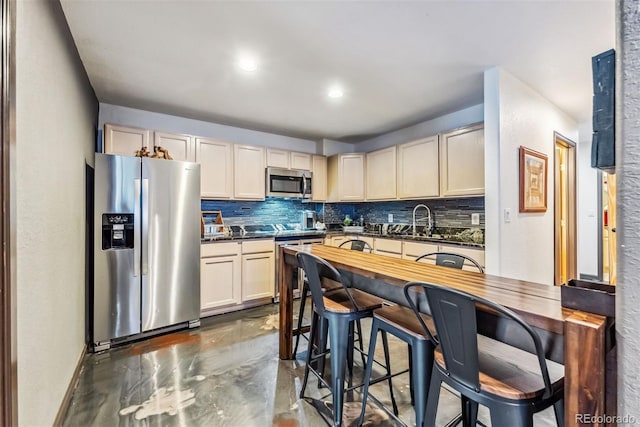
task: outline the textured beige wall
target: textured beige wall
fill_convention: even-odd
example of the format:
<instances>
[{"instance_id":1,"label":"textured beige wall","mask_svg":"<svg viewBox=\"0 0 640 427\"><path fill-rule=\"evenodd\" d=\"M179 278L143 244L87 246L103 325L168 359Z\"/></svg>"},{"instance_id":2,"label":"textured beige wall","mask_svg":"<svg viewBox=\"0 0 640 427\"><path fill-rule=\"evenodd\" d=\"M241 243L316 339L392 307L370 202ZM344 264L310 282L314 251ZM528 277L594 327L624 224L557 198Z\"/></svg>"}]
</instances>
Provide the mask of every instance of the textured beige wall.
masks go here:
<instances>
[{"instance_id":1,"label":"textured beige wall","mask_svg":"<svg viewBox=\"0 0 640 427\"><path fill-rule=\"evenodd\" d=\"M59 2L46 0L17 1L16 48L17 73L16 90L17 150L16 179L17 239L17 292L18 414L20 426L49 426L53 423L84 345L84 246L85 214L84 179L85 161L93 163L94 129L97 118L97 102L69 35Z\"/></svg>"},{"instance_id":2,"label":"textured beige wall","mask_svg":"<svg viewBox=\"0 0 640 427\"><path fill-rule=\"evenodd\" d=\"M554 130L573 141L577 141L578 131L577 123L553 104L530 87L503 69L493 68L485 72L485 114L485 205L486 233L485 252L487 273L552 285L554 280L554 189L553 184ZM547 155L548 159L547 192L547 210L543 213L519 213L519 149L521 145ZM510 209L511 222L504 221L504 209Z\"/></svg>"},{"instance_id":3,"label":"textured beige wall","mask_svg":"<svg viewBox=\"0 0 640 427\"><path fill-rule=\"evenodd\" d=\"M617 122L616 149L617 203L617 259L618 286L616 292L616 326L618 349L618 416L635 417L635 423L640 423L640 334L637 329L640 324L640 223L640 134L640 86L637 81L640 74L640 8L637 0L623 0L617 3L618 13L618 37L616 49L618 68L616 101L617 107L616 116Z\"/></svg>"}]
</instances>

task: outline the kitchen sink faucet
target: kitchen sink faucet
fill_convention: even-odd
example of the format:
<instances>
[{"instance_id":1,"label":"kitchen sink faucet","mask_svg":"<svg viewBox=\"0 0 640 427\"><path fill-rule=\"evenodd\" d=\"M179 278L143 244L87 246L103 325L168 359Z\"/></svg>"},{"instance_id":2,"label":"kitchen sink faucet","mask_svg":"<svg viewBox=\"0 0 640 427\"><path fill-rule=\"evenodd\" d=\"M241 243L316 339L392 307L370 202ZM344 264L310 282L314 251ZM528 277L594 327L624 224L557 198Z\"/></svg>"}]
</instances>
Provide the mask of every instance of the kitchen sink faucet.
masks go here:
<instances>
[{"instance_id":1,"label":"kitchen sink faucet","mask_svg":"<svg viewBox=\"0 0 640 427\"><path fill-rule=\"evenodd\" d=\"M426 220L427 218L427 227L428 233L430 236L432 229L432 219L431 212L429 208L429 207L424 204L419 204L414 207L412 217L412 232L414 236L416 233L416 212L418 209L422 207L422 208L426 209L427 213ZM423 220L426 218L424 217L423 217L418 220Z\"/></svg>"}]
</instances>

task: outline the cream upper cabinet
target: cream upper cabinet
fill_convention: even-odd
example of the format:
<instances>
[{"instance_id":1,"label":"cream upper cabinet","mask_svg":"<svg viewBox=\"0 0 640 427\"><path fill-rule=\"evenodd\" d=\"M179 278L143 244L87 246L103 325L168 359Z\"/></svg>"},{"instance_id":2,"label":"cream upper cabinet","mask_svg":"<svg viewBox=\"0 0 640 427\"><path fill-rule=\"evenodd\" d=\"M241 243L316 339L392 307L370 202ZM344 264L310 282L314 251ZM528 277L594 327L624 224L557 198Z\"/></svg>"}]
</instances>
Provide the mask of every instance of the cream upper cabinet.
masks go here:
<instances>
[{"instance_id":1,"label":"cream upper cabinet","mask_svg":"<svg viewBox=\"0 0 640 427\"><path fill-rule=\"evenodd\" d=\"M398 199L412 199L434 197L439 196L439 169L438 146L438 137L434 136L398 145L397 192Z\"/></svg>"},{"instance_id":2,"label":"cream upper cabinet","mask_svg":"<svg viewBox=\"0 0 640 427\"><path fill-rule=\"evenodd\" d=\"M274 167L288 169L290 168L290 152L285 150L275 149L269 148L266 150L267 162L267 167Z\"/></svg>"},{"instance_id":3,"label":"cream upper cabinet","mask_svg":"<svg viewBox=\"0 0 640 427\"><path fill-rule=\"evenodd\" d=\"M327 157L319 155L314 155L312 159L312 199L314 201L325 201L327 198Z\"/></svg>"},{"instance_id":4,"label":"cream upper cabinet","mask_svg":"<svg viewBox=\"0 0 640 427\"><path fill-rule=\"evenodd\" d=\"M363 201L365 197L365 155L362 153L352 153L348 154L339 154L328 158L328 201Z\"/></svg>"},{"instance_id":5,"label":"cream upper cabinet","mask_svg":"<svg viewBox=\"0 0 640 427\"><path fill-rule=\"evenodd\" d=\"M442 134L440 140L440 196L444 197L453 196L484 195L484 133L483 124L478 124Z\"/></svg>"},{"instance_id":6,"label":"cream upper cabinet","mask_svg":"<svg viewBox=\"0 0 640 427\"><path fill-rule=\"evenodd\" d=\"M239 304L241 301L241 244L238 242L223 242L206 244L201 246L201 313L211 309L223 306Z\"/></svg>"},{"instance_id":7,"label":"cream upper cabinet","mask_svg":"<svg viewBox=\"0 0 640 427\"><path fill-rule=\"evenodd\" d=\"M154 150L149 146L152 131L146 129L122 126L109 124L105 124L104 129L104 145L103 149L104 153L111 154L134 156L136 151L140 150L144 147L148 147L149 152Z\"/></svg>"},{"instance_id":8,"label":"cream upper cabinet","mask_svg":"<svg viewBox=\"0 0 640 427\"><path fill-rule=\"evenodd\" d=\"M311 171L313 166L312 163L312 156L311 154L295 152L290 152L290 169L306 170Z\"/></svg>"},{"instance_id":9,"label":"cream upper cabinet","mask_svg":"<svg viewBox=\"0 0 640 427\"><path fill-rule=\"evenodd\" d=\"M240 145L236 144L234 147L234 198L239 199L265 199L265 151L263 147Z\"/></svg>"},{"instance_id":10,"label":"cream upper cabinet","mask_svg":"<svg viewBox=\"0 0 640 427\"><path fill-rule=\"evenodd\" d=\"M195 155L193 148L192 139L190 135L161 132L156 131L154 134L154 147L161 147L168 150L169 153L174 160L187 161L194 161Z\"/></svg>"},{"instance_id":11,"label":"cream upper cabinet","mask_svg":"<svg viewBox=\"0 0 640 427\"><path fill-rule=\"evenodd\" d=\"M366 200L383 200L396 199L396 167L397 163L396 156L396 146L392 146L384 149L366 153Z\"/></svg>"},{"instance_id":12,"label":"cream upper cabinet","mask_svg":"<svg viewBox=\"0 0 640 427\"><path fill-rule=\"evenodd\" d=\"M201 165L201 197L213 199L233 199L233 144L211 139L197 137L195 140L195 161Z\"/></svg>"}]
</instances>

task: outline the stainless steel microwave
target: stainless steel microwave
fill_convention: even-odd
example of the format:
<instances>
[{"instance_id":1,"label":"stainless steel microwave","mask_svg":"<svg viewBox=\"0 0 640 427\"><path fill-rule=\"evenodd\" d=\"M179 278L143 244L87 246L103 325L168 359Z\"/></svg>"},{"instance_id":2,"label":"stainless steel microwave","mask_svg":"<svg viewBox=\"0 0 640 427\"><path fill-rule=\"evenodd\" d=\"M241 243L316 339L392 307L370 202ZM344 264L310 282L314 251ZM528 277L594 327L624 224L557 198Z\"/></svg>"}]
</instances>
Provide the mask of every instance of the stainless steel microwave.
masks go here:
<instances>
[{"instance_id":1,"label":"stainless steel microwave","mask_svg":"<svg viewBox=\"0 0 640 427\"><path fill-rule=\"evenodd\" d=\"M293 170L271 167L266 169L266 197L281 197L308 198L312 195L312 172L301 170Z\"/></svg>"}]
</instances>

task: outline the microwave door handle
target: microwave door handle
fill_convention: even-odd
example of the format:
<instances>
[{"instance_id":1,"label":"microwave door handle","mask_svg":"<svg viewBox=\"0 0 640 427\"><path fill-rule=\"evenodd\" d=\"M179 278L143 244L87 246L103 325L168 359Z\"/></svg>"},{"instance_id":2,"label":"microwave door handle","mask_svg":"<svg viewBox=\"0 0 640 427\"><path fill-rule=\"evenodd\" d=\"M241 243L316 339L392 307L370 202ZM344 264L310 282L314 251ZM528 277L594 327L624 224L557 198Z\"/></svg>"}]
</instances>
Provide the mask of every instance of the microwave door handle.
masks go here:
<instances>
[{"instance_id":1,"label":"microwave door handle","mask_svg":"<svg viewBox=\"0 0 640 427\"><path fill-rule=\"evenodd\" d=\"M307 182L306 177L303 173L302 178L302 197L304 198L307 193Z\"/></svg>"}]
</instances>

